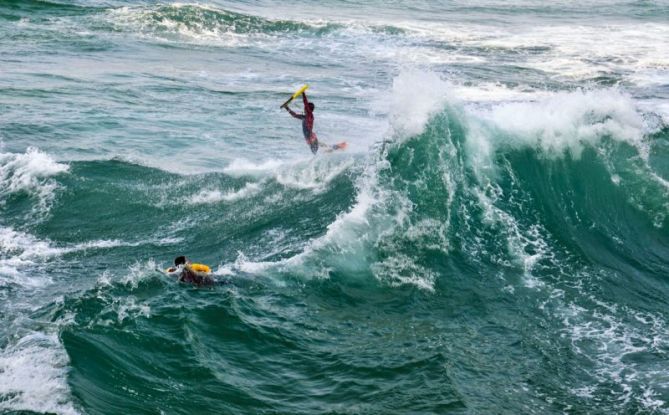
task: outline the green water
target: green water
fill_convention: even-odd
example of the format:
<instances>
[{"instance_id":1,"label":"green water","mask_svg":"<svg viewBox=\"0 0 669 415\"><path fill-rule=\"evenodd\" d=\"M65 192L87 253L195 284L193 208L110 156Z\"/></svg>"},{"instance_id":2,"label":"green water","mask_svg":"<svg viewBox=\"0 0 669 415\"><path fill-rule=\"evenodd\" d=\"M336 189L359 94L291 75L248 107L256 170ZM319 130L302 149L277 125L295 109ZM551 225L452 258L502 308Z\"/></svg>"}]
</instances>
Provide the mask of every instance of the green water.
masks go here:
<instances>
[{"instance_id":1,"label":"green water","mask_svg":"<svg viewBox=\"0 0 669 415\"><path fill-rule=\"evenodd\" d=\"M539 2L291 2L55 2L0 1L0 413L119 414L314 414L587 414L668 413L669 132L668 7L662 2L543 3ZM316 107L316 131L323 142L349 141L347 151L312 156L301 135L301 126L277 107L305 81ZM203 288L180 283L160 272L179 254L213 267L216 286Z\"/></svg>"}]
</instances>

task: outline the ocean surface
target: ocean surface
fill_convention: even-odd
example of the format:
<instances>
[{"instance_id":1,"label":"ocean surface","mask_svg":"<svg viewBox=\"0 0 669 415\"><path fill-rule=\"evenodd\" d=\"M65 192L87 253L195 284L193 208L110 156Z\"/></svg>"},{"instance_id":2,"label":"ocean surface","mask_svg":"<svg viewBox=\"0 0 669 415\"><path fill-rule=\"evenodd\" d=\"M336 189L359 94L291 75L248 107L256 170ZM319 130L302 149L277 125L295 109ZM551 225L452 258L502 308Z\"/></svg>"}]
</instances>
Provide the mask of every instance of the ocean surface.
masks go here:
<instances>
[{"instance_id":1,"label":"ocean surface","mask_svg":"<svg viewBox=\"0 0 669 415\"><path fill-rule=\"evenodd\" d=\"M648 0L542 1L538 0L352 1L203 0L194 2L98 0L0 0L0 414L669 414L669 2ZM315 130L323 143L349 142L348 150L312 156L302 137L301 125L278 106L305 82L315 107ZM204 289L180 283L160 272L179 254L212 266L218 284Z\"/></svg>"}]
</instances>

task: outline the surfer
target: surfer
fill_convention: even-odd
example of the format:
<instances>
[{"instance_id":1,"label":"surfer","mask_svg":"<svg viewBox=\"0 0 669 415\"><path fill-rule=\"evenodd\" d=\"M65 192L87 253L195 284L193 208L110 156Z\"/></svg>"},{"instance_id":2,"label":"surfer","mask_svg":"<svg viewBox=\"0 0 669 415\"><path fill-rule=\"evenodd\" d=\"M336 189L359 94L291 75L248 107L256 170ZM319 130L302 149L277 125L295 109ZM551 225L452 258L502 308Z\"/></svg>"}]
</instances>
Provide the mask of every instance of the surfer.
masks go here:
<instances>
[{"instance_id":1,"label":"surfer","mask_svg":"<svg viewBox=\"0 0 669 415\"><path fill-rule=\"evenodd\" d=\"M181 282L191 283L197 285L211 285L215 283L211 275L211 268L207 265L196 263L192 263L189 259L184 256L177 256L174 261L174 266L167 269L166 272L170 274L178 275L178 281Z\"/></svg>"},{"instance_id":2,"label":"surfer","mask_svg":"<svg viewBox=\"0 0 669 415\"><path fill-rule=\"evenodd\" d=\"M296 113L289 108L287 104L283 106L294 118L301 119L303 132L305 139L313 154L316 154L320 146L316 135L313 131L314 121L314 117L313 112L315 108L314 104L308 101L305 91L301 93L304 105L304 114L300 114Z\"/></svg>"},{"instance_id":3,"label":"surfer","mask_svg":"<svg viewBox=\"0 0 669 415\"><path fill-rule=\"evenodd\" d=\"M304 137L311 150L314 155L318 152L319 147L325 147L327 152L331 152L335 150L345 150L348 144L344 141L334 145L329 145L319 142L318 138L313 130L314 122L314 117L313 113L315 106L313 103L309 102L305 92L309 85L305 85L296 92L284 103L279 108L284 108L295 118L302 120L302 126ZM291 101L300 95L302 95L304 106L304 114L298 114L291 110L288 105Z\"/></svg>"}]
</instances>

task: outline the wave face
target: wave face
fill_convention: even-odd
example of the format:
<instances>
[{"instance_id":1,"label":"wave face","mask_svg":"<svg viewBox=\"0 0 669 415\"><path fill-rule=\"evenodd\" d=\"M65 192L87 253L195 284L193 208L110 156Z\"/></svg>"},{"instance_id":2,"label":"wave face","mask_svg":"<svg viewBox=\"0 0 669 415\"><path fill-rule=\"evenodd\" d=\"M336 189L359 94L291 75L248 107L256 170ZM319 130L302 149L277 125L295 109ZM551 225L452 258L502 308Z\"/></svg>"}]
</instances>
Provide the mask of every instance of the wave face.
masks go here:
<instances>
[{"instance_id":1,"label":"wave face","mask_svg":"<svg viewBox=\"0 0 669 415\"><path fill-rule=\"evenodd\" d=\"M599 0L596 6L570 3L549 6L537 1L418 4L414 2L258 2L0 1L0 47L0 335L0 411L69 414L147 413L438 414L669 413L669 314L669 121L666 42L668 8L660 3ZM309 81L309 97L316 102L316 130L324 143L348 140L349 150L312 157L301 136L300 124L276 109L290 91ZM217 285L205 289L179 284L162 272L178 254L212 266Z\"/></svg>"}]
</instances>

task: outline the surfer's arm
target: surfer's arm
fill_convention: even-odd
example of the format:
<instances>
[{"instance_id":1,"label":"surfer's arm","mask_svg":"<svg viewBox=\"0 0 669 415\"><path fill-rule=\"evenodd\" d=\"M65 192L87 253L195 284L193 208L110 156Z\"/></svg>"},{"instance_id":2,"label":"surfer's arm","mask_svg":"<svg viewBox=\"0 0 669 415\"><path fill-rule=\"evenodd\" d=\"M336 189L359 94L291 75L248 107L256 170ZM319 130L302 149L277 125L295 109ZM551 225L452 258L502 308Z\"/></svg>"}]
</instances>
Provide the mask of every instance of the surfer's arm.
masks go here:
<instances>
[{"instance_id":1,"label":"surfer's arm","mask_svg":"<svg viewBox=\"0 0 669 415\"><path fill-rule=\"evenodd\" d=\"M286 110L295 118L299 119L303 119L304 117L304 115L300 114L298 114L293 111L287 106L286 105Z\"/></svg>"},{"instance_id":2,"label":"surfer's arm","mask_svg":"<svg viewBox=\"0 0 669 415\"><path fill-rule=\"evenodd\" d=\"M312 117L313 117L313 111L310 107L314 105L312 103L311 105L305 93L302 93L303 100L304 106L304 113L307 118Z\"/></svg>"},{"instance_id":3,"label":"surfer's arm","mask_svg":"<svg viewBox=\"0 0 669 415\"><path fill-rule=\"evenodd\" d=\"M310 108L309 107L309 102L305 92L303 92L302 95L304 107L304 111L306 115L307 114L311 112Z\"/></svg>"}]
</instances>

